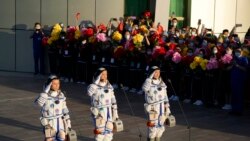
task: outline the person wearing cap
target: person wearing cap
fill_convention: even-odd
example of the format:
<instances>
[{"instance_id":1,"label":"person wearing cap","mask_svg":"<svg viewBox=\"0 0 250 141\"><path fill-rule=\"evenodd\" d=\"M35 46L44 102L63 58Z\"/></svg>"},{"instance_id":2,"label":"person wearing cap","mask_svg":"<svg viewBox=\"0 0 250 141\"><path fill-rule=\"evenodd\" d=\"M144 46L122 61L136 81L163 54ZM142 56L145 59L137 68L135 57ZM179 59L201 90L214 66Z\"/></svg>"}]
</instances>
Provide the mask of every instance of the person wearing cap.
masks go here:
<instances>
[{"instance_id":1,"label":"person wearing cap","mask_svg":"<svg viewBox=\"0 0 250 141\"><path fill-rule=\"evenodd\" d=\"M114 93L113 87L112 86L109 82L107 78L107 70L104 68L99 68L95 74L94 75L93 79L93 83L88 86L87 94L91 97L91 107L90 109L94 124L95 128L94 130L95 138L96 141L111 141L113 138L113 122L119 118L118 115L117 105L116 100Z\"/></svg>"},{"instance_id":2,"label":"person wearing cap","mask_svg":"<svg viewBox=\"0 0 250 141\"><path fill-rule=\"evenodd\" d=\"M48 78L48 79L44 86L44 90L43 91L35 101L36 104L41 107L41 115L40 120L43 127L44 132L45 136L45 141L55 141L53 140L60 141L64 141L66 138L67 132L72 129L71 128L71 122L69 114L69 110L67 107L66 102L66 98L60 89L60 81L58 77L54 75L53 75Z\"/></svg>"},{"instance_id":3,"label":"person wearing cap","mask_svg":"<svg viewBox=\"0 0 250 141\"><path fill-rule=\"evenodd\" d=\"M162 135L165 130L164 124L167 118L170 114L170 107L168 98L167 93L167 87L160 76L160 68L156 66L153 66L150 70L148 78L145 81L142 87L142 88L145 93L145 99L146 103L144 105L145 111L147 115L148 119L147 125L148 127L148 141L160 141L160 139Z\"/></svg>"}]
</instances>

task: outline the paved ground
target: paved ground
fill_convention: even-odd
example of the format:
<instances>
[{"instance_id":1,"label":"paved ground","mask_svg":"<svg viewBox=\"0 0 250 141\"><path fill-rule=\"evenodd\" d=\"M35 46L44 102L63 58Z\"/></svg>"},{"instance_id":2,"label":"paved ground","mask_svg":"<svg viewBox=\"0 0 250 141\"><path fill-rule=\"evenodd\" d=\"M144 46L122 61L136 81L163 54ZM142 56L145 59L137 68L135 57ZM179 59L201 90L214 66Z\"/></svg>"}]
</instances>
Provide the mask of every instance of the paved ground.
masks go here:
<instances>
[{"instance_id":1,"label":"paved ground","mask_svg":"<svg viewBox=\"0 0 250 141\"><path fill-rule=\"evenodd\" d=\"M39 109L34 106L33 101L41 91L42 85L45 81L45 77L34 77L30 74L20 73L16 73L0 72L0 141L42 141L43 138L39 121ZM179 107L176 102L172 102L171 107L172 113L176 116L177 122L177 126L172 128L167 128L167 131L164 133L162 141L189 141L189 134L192 141L250 141L250 113L248 109L242 117L237 117L229 116L226 112L219 109L211 108L197 107L190 104L183 104L184 110L186 113L191 126L191 130L187 130L187 126ZM78 132L78 141L92 141L93 135L92 133L93 129L90 118L89 105L89 98L86 94L86 86L84 85L72 83L62 83L63 90L67 92L67 103L70 110L73 127ZM146 122L143 107L144 97L141 95L137 95L130 93L126 94L128 95L134 109L136 115L132 117L124 95L121 90L116 90L116 94L119 108L119 114L124 123L125 131L114 134L114 141L140 141L139 134L139 129L142 134L142 141L146 141Z\"/></svg>"}]
</instances>

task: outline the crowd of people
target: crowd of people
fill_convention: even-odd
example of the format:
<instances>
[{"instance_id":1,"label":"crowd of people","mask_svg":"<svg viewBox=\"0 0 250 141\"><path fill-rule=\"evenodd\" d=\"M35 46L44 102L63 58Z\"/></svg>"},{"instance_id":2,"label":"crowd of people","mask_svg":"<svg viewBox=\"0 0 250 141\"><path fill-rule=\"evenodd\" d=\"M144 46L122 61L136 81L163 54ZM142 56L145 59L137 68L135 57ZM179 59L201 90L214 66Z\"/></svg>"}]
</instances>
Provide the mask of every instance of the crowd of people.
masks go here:
<instances>
[{"instance_id":1,"label":"crowd of people","mask_svg":"<svg viewBox=\"0 0 250 141\"><path fill-rule=\"evenodd\" d=\"M164 29L160 23L155 23L151 18L151 12L146 12L140 17L126 17L118 19L112 17L106 27L104 24L95 25L91 22L83 22L79 25L66 27L61 23L55 24L48 35L43 34L38 22L35 25L36 30L32 36L34 41L39 41L42 45L43 50L37 49L37 43L33 44L34 49L35 66L35 74L44 73L43 67L38 68L38 59L43 60L42 54L45 47L48 50L50 73L59 76L64 82L91 83L95 70L101 66L105 67L109 72L109 79L114 88L119 88L118 84L123 84L125 90L132 93L143 94L141 87L150 67L156 65L161 69L162 79L166 82L171 80L177 95L168 87L170 100L182 100L186 103L192 103L196 105L219 106L226 110L232 110L234 114L241 114L243 110L243 96L249 92L247 85L249 82L249 64L250 27L248 30L244 42L241 42L235 31L239 25L235 25L230 33L229 29L224 29L220 35L216 36L212 30L207 28L199 21L196 27L188 27L178 28L178 20L174 17L170 22L169 29ZM42 60L39 64L43 64Z\"/></svg>"}]
</instances>

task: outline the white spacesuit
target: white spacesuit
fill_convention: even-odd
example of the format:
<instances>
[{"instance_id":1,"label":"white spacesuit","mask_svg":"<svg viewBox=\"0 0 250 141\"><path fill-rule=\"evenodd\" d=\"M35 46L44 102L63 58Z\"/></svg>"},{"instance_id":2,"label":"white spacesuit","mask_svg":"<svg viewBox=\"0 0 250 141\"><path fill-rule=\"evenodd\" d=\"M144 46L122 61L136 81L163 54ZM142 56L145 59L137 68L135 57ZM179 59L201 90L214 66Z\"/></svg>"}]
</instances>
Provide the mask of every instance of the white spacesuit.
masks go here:
<instances>
[{"instance_id":1,"label":"white spacesuit","mask_svg":"<svg viewBox=\"0 0 250 141\"><path fill-rule=\"evenodd\" d=\"M112 85L108 82L108 80L105 81L101 80L101 76L105 71L107 72L105 68L99 68L94 77L93 83L89 85L88 90L87 89L88 94L91 98L91 108L90 108L92 115L95 127L94 132L96 141L111 141L113 138L113 122L120 117L118 117L118 116L116 99L114 93Z\"/></svg>"},{"instance_id":2,"label":"white spacesuit","mask_svg":"<svg viewBox=\"0 0 250 141\"><path fill-rule=\"evenodd\" d=\"M59 90L55 91L51 89L51 84L54 79L58 79L59 80L56 76L51 76L48 81L51 81L45 88L43 93L41 93L35 102L41 107L41 118L40 116L41 123L44 128L44 132L46 140L53 141L64 141L67 133L67 131L71 129L71 123L69 115L69 111L66 104L66 98L63 93Z\"/></svg>"},{"instance_id":3,"label":"white spacesuit","mask_svg":"<svg viewBox=\"0 0 250 141\"><path fill-rule=\"evenodd\" d=\"M148 116L148 120L147 124L148 128L148 140L151 141L160 141L160 139L162 135L165 130L165 128L164 124L166 120L170 113L168 96L167 95L167 91L166 89L167 87L160 77L160 70L158 67L154 66L151 69L151 71L149 76L145 81L142 87L142 88L145 93L145 99L146 103L144 105L145 110ZM158 69L158 78L155 78L155 74Z\"/></svg>"}]
</instances>

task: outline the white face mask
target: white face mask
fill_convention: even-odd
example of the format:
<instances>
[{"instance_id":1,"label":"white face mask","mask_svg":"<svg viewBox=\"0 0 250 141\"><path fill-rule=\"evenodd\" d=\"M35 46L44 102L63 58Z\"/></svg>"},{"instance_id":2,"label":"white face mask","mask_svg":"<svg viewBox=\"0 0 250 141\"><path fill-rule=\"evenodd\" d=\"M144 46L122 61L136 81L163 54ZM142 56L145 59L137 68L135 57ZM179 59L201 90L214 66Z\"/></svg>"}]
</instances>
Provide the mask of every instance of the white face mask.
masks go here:
<instances>
[{"instance_id":1,"label":"white face mask","mask_svg":"<svg viewBox=\"0 0 250 141\"><path fill-rule=\"evenodd\" d=\"M235 52L235 56L238 57L240 57L241 53L239 52Z\"/></svg>"},{"instance_id":2,"label":"white face mask","mask_svg":"<svg viewBox=\"0 0 250 141\"><path fill-rule=\"evenodd\" d=\"M177 22L174 22L173 25L174 26L176 27L177 26Z\"/></svg>"},{"instance_id":3,"label":"white face mask","mask_svg":"<svg viewBox=\"0 0 250 141\"><path fill-rule=\"evenodd\" d=\"M196 35L196 31L195 33L193 30L191 34L195 36Z\"/></svg>"},{"instance_id":4,"label":"white face mask","mask_svg":"<svg viewBox=\"0 0 250 141\"><path fill-rule=\"evenodd\" d=\"M227 50L226 53L230 55L232 54L232 50Z\"/></svg>"},{"instance_id":5,"label":"white face mask","mask_svg":"<svg viewBox=\"0 0 250 141\"><path fill-rule=\"evenodd\" d=\"M213 50L214 55L215 54L218 53L218 50Z\"/></svg>"},{"instance_id":6,"label":"white face mask","mask_svg":"<svg viewBox=\"0 0 250 141\"><path fill-rule=\"evenodd\" d=\"M129 40L130 39L130 35L125 35L126 40Z\"/></svg>"}]
</instances>

